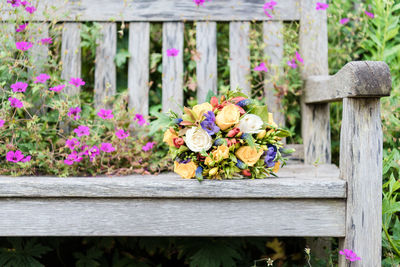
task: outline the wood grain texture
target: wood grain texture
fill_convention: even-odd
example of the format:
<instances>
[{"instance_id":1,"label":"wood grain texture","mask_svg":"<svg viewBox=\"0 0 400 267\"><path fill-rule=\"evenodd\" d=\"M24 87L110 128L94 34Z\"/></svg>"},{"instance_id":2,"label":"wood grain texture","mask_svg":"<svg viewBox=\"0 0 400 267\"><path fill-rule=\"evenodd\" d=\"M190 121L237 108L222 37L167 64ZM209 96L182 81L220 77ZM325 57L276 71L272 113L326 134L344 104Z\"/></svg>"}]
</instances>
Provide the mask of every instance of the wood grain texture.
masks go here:
<instances>
[{"instance_id":1,"label":"wood grain texture","mask_svg":"<svg viewBox=\"0 0 400 267\"><path fill-rule=\"evenodd\" d=\"M29 49L29 53L32 58L32 62L35 68L29 68L29 77L37 76L45 70L45 66L48 62L48 45L45 44L43 45L39 42L41 39L49 37L49 29L47 23L30 23L29 28L28 26L28 31L32 39L31 41L33 45L31 49Z\"/></svg>"},{"instance_id":2,"label":"wood grain texture","mask_svg":"<svg viewBox=\"0 0 400 267\"><path fill-rule=\"evenodd\" d=\"M196 51L200 54L200 58L197 62L196 72L197 76L197 95L198 103L204 103L207 95L210 90L217 94L217 31L216 22L197 22L196 31Z\"/></svg>"},{"instance_id":3,"label":"wood grain texture","mask_svg":"<svg viewBox=\"0 0 400 267\"><path fill-rule=\"evenodd\" d=\"M327 24L326 10L316 10L316 4L317 0L301 1L300 37L299 37L300 53L304 60L304 64L301 68L302 77L305 79L312 75L328 75L328 47ZM331 159L330 124L329 104L321 104L313 105L305 104L303 95L302 106L302 136L305 149L305 163L310 164L316 161L320 163L330 163Z\"/></svg>"},{"instance_id":4,"label":"wood grain texture","mask_svg":"<svg viewBox=\"0 0 400 267\"><path fill-rule=\"evenodd\" d=\"M101 23L101 37L98 41L98 45L96 51L95 75L94 102L96 108L109 107L110 103L106 103L108 99L116 94L116 66L114 61L117 49L117 32L116 23Z\"/></svg>"},{"instance_id":5,"label":"wood grain texture","mask_svg":"<svg viewBox=\"0 0 400 267\"><path fill-rule=\"evenodd\" d=\"M62 66L61 78L66 81L66 86L63 92L71 96L78 95L81 89L68 83L71 78L81 78L81 50L80 23L66 22L63 27L62 36L61 56Z\"/></svg>"},{"instance_id":6,"label":"wood grain texture","mask_svg":"<svg viewBox=\"0 0 400 267\"><path fill-rule=\"evenodd\" d=\"M135 112L146 115L148 115L149 107L149 59L150 37L150 24L147 22L133 22L129 24L129 49L130 55L128 69L128 79L129 101L129 107L134 108Z\"/></svg>"},{"instance_id":7,"label":"wood grain texture","mask_svg":"<svg viewBox=\"0 0 400 267\"><path fill-rule=\"evenodd\" d=\"M382 130L380 116L380 98L374 98L364 99L346 98L343 101L343 109L340 146L340 167L341 177L348 181L348 191L346 225L346 237L342 243L342 248L346 248L355 251L362 260L352 263L352 266L360 267L363 266L381 266L382 196L382 152L383 148L382 137ZM341 266L347 266L342 258Z\"/></svg>"},{"instance_id":8,"label":"wood grain texture","mask_svg":"<svg viewBox=\"0 0 400 267\"><path fill-rule=\"evenodd\" d=\"M123 177L71 178L37 177L14 178L0 177L0 197L55 197L59 198L68 197L96 197L119 198L123 197L146 198L346 198L346 183L339 178L339 169L333 165L322 165L317 167L302 165L287 165L278 172L279 178L273 178L249 180L249 179L230 181L204 181L200 183L196 180L186 180L173 173L151 176L134 175Z\"/></svg>"},{"instance_id":9,"label":"wood grain texture","mask_svg":"<svg viewBox=\"0 0 400 267\"><path fill-rule=\"evenodd\" d=\"M162 83L162 106L163 112L168 112L169 109L180 114L182 113L183 99L183 52L184 24L180 22L167 22L163 24L163 42L162 55L163 59L162 64L163 68ZM167 50L174 48L179 50L178 56L167 56Z\"/></svg>"},{"instance_id":10,"label":"wood grain texture","mask_svg":"<svg viewBox=\"0 0 400 267\"><path fill-rule=\"evenodd\" d=\"M273 13L273 18L268 18L263 11L264 0L222 0L206 2L203 6L198 7L193 1L171 0L136 0L132 1L110 0L85 0L77 1L51 0L40 0L38 10L33 16L35 20L48 20L41 15L43 10L47 8L55 7L56 12L50 12L58 19L62 18L65 21L169 21L204 21L261 20L299 20L300 16L299 0L287 0L279 2ZM6 20L12 18L7 13L3 19Z\"/></svg>"},{"instance_id":11,"label":"wood grain texture","mask_svg":"<svg viewBox=\"0 0 400 267\"><path fill-rule=\"evenodd\" d=\"M241 91L251 97L251 85L249 80L250 74L250 45L249 38L250 22L230 22L229 31L229 40L230 62L230 84L231 90L236 90L239 88L243 90Z\"/></svg>"},{"instance_id":12,"label":"wood grain texture","mask_svg":"<svg viewBox=\"0 0 400 267\"><path fill-rule=\"evenodd\" d=\"M305 103L315 103L328 102L340 100L346 97L382 97L390 95L391 85L391 79L389 67L385 62L379 61L354 61L345 65L339 72L332 76L312 76L308 77L306 82L305 99Z\"/></svg>"},{"instance_id":13,"label":"wood grain texture","mask_svg":"<svg viewBox=\"0 0 400 267\"><path fill-rule=\"evenodd\" d=\"M280 98L276 96L277 93L274 87L274 83L277 83L283 72L282 64L283 56L283 22L276 21L263 22L263 35L265 47L264 50L264 55L268 56L269 60L269 71L265 74L266 78L266 82L264 88L264 92L266 99L266 103L268 107L268 110L274 114L274 120L277 124L281 126L285 126L285 116L283 112L281 100Z\"/></svg>"},{"instance_id":14,"label":"wood grain texture","mask_svg":"<svg viewBox=\"0 0 400 267\"><path fill-rule=\"evenodd\" d=\"M0 202L0 236L319 236L344 236L345 200L293 200L239 199L235 200L219 199L88 199L81 198L65 199L12 199L2 198Z\"/></svg>"}]
</instances>

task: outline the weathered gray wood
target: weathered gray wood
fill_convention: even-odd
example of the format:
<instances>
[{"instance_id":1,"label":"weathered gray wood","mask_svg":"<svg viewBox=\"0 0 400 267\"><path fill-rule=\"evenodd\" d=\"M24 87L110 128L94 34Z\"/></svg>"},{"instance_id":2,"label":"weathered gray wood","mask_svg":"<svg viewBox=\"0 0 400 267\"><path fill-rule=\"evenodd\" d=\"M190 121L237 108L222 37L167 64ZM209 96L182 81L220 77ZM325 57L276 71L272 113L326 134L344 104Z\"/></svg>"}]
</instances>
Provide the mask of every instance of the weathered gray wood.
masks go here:
<instances>
[{"instance_id":1,"label":"weathered gray wood","mask_svg":"<svg viewBox=\"0 0 400 267\"><path fill-rule=\"evenodd\" d=\"M235 90L239 88L246 94L251 97L251 85L249 80L250 76L250 45L249 38L250 22L230 22L229 33L230 67L230 85L232 90Z\"/></svg>"},{"instance_id":2,"label":"weathered gray wood","mask_svg":"<svg viewBox=\"0 0 400 267\"><path fill-rule=\"evenodd\" d=\"M28 70L31 77L39 75L40 73L44 71L45 67L44 65L48 63L48 45L44 44L44 45L39 42L41 39L49 37L48 27L48 23L30 23L28 32L29 31L33 40L33 45L31 49L29 49L29 53L32 58L32 61L35 67Z\"/></svg>"},{"instance_id":3,"label":"weathered gray wood","mask_svg":"<svg viewBox=\"0 0 400 267\"><path fill-rule=\"evenodd\" d=\"M128 70L128 79L129 101L129 107L134 108L135 112L145 115L148 115L149 105L149 58L150 32L150 24L147 22L134 22L129 24L129 50L130 54Z\"/></svg>"},{"instance_id":4,"label":"weathered gray wood","mask_svg":"<svg viewBox=\"0 0 400 267\"><path fill-rule=\"evenodd\" d=\"M30 177L20 178L0 177L0 197L55 197L59 198L68 197L96 197L119 198L124 197L147 198L263 198L346 198L346 183L339 178L339 169L333 165L308 166L302 165L287 165L278 172L279 178L257 179L253 180L217 181L204 181L200 183L196 180L186 180L181 178L176 174L171 173L154 176L131 175L126 177L68 178L42 177Z\"/></svg>"},{"instance_id":5,"label":"weathered gray wood","mask_svg":"<svg viewBox=\"0 0 400 267\"><path fill-rule=\"evenodd\" d=\"M270 21L263 23L263 37L265 46L264 51L264 55L267 55L269 59L269 66L270 64L269 72L265 74L267 81L264 87L264 92L266 99L266 103L268 107L268 110L274 114L274 121L280 126L285 126L285 118L283 111L281 100L280 98L276 96L276 91L274 87L274 83L277 83L283 72L282 64L283 58L283 22L279 21Z\"/></svg>"},{"instance_id":6,"label":"weathered gray wood","mask_svg":"<svg viewBox=\"0 0 400 267\"><path fill-rule=\"evenodd\" d=\"M342 243L342 248L351 249L363 260L352 263L352 266L381 266L382 196L382 152L383 148L382 137L382 130L380 116L380 98L361 99L349 98L343 98L343 111L341 131L340 158L340 167L341 177L348 181L348 191L346 225L346 237ZM346 266L342 258L341 266Z\"/></svg>"},{"instance_id":7,"label":"weathered gray wood","mask_svg":"<svg viewBox=\"0 0 400 267\"><path fill-rule=\"evenodd\" d=\"M216 22L197 22L196 31L196 49L200 54L200 58L197 62L197 97L198 103L203 103L206 99L207 94L211 90L215 93L217 93L217 43Z\"/></svg>"},{"instance_id":8,"label":"weathered gray wood","mask_svg":"<svg viewBox=\"0 0 400 267\"><path fill-rule=\"evenodd\" d=\"M302 144L287 144L286 143L285 148L290 149L295 149L295 153L294 151L291 155L290 153L289 159L292 161L297 161L297 163L302 162L304 162L304 145Z\"/></svg>"},{"instance_id":9,"label":"weathered gray wood","mask_svg":"<svg viewBox=\"0 0 400 267\"><path fill-rule=\"evenodd\" d=\"M66 22L63 27L62 36L61 59L62 64L62 68L61 77L66 81L65 85L64 92L65 93L71 96L78 95L80 90L75 86L68 83L71 78L81 78L81 49L80 44L81 40L80 33L80 23Z\"/></svg>"},{"instance_id":10,"label":"weathered gray wood","mask_svg":"<svg viewBox=\"0 0 400 267\"><path fill-rule=\"evenodd\" d=\"M306 82L305 99L305 103L326 102L341 100L346 97L381 97L390 95L391 85L391 80L389 67L385 62L379 61L355 61L347 64L337 73L332 76L309 76Z\"/></svg>"},{"instance_id":11,"label":"weathered gray wood","mask_svg":"<svg viewBox=\"0 0 400 267\"><path fill-rule=\"evenodd\" d=\"M316 3L320 0L311 0L307 1L301 1L301 7L300 34L299 39L300 53L305 62L301 69L302 75L304 79L312 75L328 75L328 48L327 23L326 10L316 10ZM310 164L314 162L325 163L330 163L331 159L330 124L329 104L309 105L305 103L303 98L302 105L302 136L305 149L305 163Z\"/></svg>"},{"instance_id":12,"label":"weathered gray wood","mask_svg":"<svg viewBox=\"0 0 400 267\"><path fill-rule=\"evenodd\" d=\"M163 56L162 54L163 59L162 64L163 68L162 83L162 108L164 112L168 112L169 109L177 113L181 113L183 102L183 52L184 24L180 22L167 22L163 24ZM167 56L167 50L174 48L179 50L178 56Z\"/></svg>"},{"instance_id":13,"label":"weathered gray wood","mask_svg":"<svg viewBox=\"0 0 400 267\"><path fill-rule=\"evenodd\" d=\"M36 20L47 20L48 18L43 17L42 12L46 7L56 6L54 17L66 21L169 21L204 21L259 20L299 20L300 16L299 0L287 0L280 2L275 7L273 18L268 18L265 14L263 8L265 0L222 0L205 2L204 6L198 7L193 1L171 0L136 0L132 1L110 0L82 0L78 2L74 1L54 0L42 0L37 2L39 2L38 11L34 13L33 18ZM10 19L9 14L5 14L4 19Z\"/></svg>"},{"instance_id":14,"label":"weathered gray wood","mask_svg":"<svg viewBox=\"0 0 400 267\"><path fill-rule=\"evenodd\" d=\"M116 94L116 66L114 61L116 53L117 47L117 34L116 23L101 23L101 37L98 41L98 45L96 51L95 78L95 86L94 90L95 92L94 98L95 106L98 108L102 107L109 106L105 101Z\"/></svg>"},{"instance_id":15,"label":"weathered gray wood","mask_svg":"<svg viewBox=\"0 0 400 267\"><path fill-rule=\"evenodd\" d=\"M1 51L4 51L11 50L11 47L6 45L12 44L12 49L15 49L15 42L14 44L15 38L14 40L15 32L15 28L14 24L1 22L0 25L0 29L3 34L5 34L6 35L1 38L0 39L0 47ZM1 5L0 3L0 7L1 9ZM8 40L7 41L7 42L4 41Z\"/></svg>"},{"instance_id":16,"label":"weathered gray wood","mask_svg":"<svg viewBox=\"0 0 400 267\"><path fill-rule=\"evenodd\" d=\"M84 199L80 198L68 199L17 199L0 199L0 236L7 236L319 236L344 236L345 204L344 200L302 200L230 199L163 199Z\"/></svg>"}]
</instances>

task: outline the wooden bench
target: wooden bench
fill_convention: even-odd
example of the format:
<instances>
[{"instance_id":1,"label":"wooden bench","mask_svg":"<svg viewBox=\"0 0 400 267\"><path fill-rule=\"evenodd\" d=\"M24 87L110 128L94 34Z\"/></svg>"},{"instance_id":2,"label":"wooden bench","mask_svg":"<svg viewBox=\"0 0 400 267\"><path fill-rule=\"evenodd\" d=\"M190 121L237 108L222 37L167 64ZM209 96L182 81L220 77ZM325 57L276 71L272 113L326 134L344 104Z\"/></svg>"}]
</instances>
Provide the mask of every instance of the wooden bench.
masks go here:
<instances>
[{"instance_id":1,"label":"wooden bench","mask_svg":"<svg viewBox=\"0 0 400 267\"><path fill-rule=\"evenodd\" d=\"M95 78L95 106L101 106L104 97L114 95L116 88L116 70L114 60L117 38L117 20L129 23L129 48L130 54L128 80L130 106L144 114L148 114L149 72L149 48L150 22L163 22L163 56L162 105L164 110L179 110L177 104L183 104L183 53L175 57L165 57L166 49L176 48L183 52L184 21L197 21L197 49L202 57L197 63L198 101L203 101L209 89L217 91L217 65L216 22L230 21L230 71L232 88L241 87L249 94L250 85L247 79L250 73L249 28L251 20L262 21L266 46L264 51L270 58L270 63L281 66L283 57L282 21L300 21L300 53L305 60L301 70L305 83L302 111L303 162L286 166L278 173L280 177L261 180L209 181L184 180L173 174L104 178L0 177L0 236L270 236L340 237L340 247L354 250L363 260L351 266L381 266L381 212L382 134L380 116L380 97L390 95L391 81L388 66L382 62L350 62L334 76L328 76L328 53L326 11L316 10L316 0L287 0L278 2L272 20L263 13L264 0L222 0L207 2L199 8L191 1L165 0L161 1L151 0L119 1L115 0L82 0L80 4L70 2L63 10L69 10L70 14L65 20L62 38L62 78L80 77L80 22L85 21L98 21L102 26L102 37L97 48ZM331 164L329 101L343 101L343 112L341 138L340 169ZM276 121L283 125L284 119L274 93L272 84L265 84L265 93L272 112L279 114ZM41 0L36 17L36 21L46 21L39 12L47 2L54 4L51 0ZM39 61L46 58L47 50L33 47ZM77 94L76 90L69 86L69 94ZM346 266L343 257L339 266ZM320 164L316 166L311 164L318 160ZM46 37L45 26L42 32Z\"/></svg>"}]
</instances>

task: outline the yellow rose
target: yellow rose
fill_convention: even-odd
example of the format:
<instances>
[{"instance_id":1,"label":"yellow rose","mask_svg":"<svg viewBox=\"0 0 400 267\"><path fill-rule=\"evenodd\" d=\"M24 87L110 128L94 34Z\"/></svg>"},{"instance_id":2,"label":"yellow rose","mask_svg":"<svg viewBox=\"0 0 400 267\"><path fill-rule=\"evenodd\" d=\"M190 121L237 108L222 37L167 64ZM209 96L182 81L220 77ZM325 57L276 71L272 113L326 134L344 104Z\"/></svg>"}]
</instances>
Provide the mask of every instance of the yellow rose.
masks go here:
<instances>
[{"instance_id":1,"label":"yellow rose","mask_svg":"<svg viewBox=\"0 0 400 267\"><path fill-rule=\"evenodd\" d=\"M216 123L221 130L225 130L239 122L240 114L239 108L235 105L233 104L229 104L226 106L217 114L216 119Z\"/></svg>"},{"instance_id":2,"label":"yellow rose","mask_svg":"<svg viewBox=\"0 0 400 267\"><path fill-rule=\"evenodd\" d=\"M175 132L175 131L171 130L173 129L169 129L164 133L163 142L164 142L168 144L170 146L174 146L173 139L178 137Z\"/></svg>"},{"instance_id":3,"label":"yellow rose","mask_svg":"<svg viewBox=\"0 0 400 267\"><path fill-rule=\"evenodd\" d=\"M176 160L174 163L174 172L178 174L183 178L188 179L195 177L195 174L197 167L195 163L191 161L185 164L186 163L178 163Z\"/></svg>"},{"instance_id":4,"label":"yellow rose","mask_svg":"<svg viewBox=\"0 0 400 267\"><path fill-rule=\"evenodd\" d=\"M211 157L207 156L205 159L204 163L205 165L209 165L213 160L212 161Z\"/></svg>"},{"instance_id":5,"label":"yellow rose","mask_svg":"<svg viewBox=\"0 0 400 267\"><path fill-rule=\"evenodd\" d=\"M196 115L197 117L197 119L199 119L203 118L203 114L209 111L212 111L213 109L212 105L210 103L206 102L205 103L199 104L194 106L192 110Z\"/></svg>"},{"instance_id":6,"label":"yellow rose","mask_svg":"<svg viewBox=\"0 0 400 267\"><path fill-rule=\"evenodd\" d=\"M213 151L213 157L215 161L221 161L221 160L229 158L229 148L225 145L221 145L219 146L218 146L217 150Z\"/></svg>"},{"instance_id":7,"label":"yellow rose","mask_svg":"<svg viewBox=\"0 0 400 267\"><path fill-rule=\"evenodd\" d=\"M278 126L274 121L273 117L273 113L268 113L268 123L274 127L276 127L277 129Z\"/></svg>"},{"instance_id":8,"label":"yellow rose","mask_svg":"<svg viewBox=\"0 0 400 267\"><path fill-rule=\"evenodd\" d=\"M253 166L260 158L263 153L263 151L261 148L258 152L256 148L252 148L249 146L242 146L237 150L235 154L238 158L249 166Z\"/></svg>"}]
</instances>

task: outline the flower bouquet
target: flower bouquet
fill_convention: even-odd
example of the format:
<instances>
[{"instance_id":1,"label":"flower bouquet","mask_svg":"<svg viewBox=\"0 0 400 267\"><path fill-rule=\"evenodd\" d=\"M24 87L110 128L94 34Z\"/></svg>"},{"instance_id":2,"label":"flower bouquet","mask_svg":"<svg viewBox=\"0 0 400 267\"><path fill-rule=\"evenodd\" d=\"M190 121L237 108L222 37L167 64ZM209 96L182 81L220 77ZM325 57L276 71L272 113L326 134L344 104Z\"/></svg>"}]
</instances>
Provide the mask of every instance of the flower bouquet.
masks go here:
<instances>
[{"instance_id":1,"label":"flower bouquet","mask_svg":"<svg viewBox=\"0 0 400 267\"><path fill-rule=\"evenodd\" d=\"M229 91L219 99L215 96L211 97L210 101L196 105L191 109L184 107L182 117L171 111L169 115L169 128L165 131L163 141L167 143L174 162L174 171L184 178L188 179L196 177L198 180L209 179L256 178L264 178L270 175L274 175L285 162L281 154L283 146L281 139L290 135L288 131L279 128L273 120L273 114L269 113L266 105L260 105L240 92Z\"/></svg>"}]
</instances>

